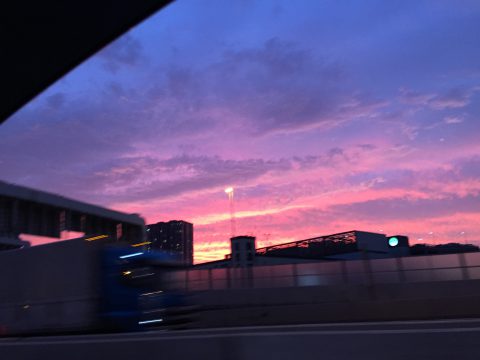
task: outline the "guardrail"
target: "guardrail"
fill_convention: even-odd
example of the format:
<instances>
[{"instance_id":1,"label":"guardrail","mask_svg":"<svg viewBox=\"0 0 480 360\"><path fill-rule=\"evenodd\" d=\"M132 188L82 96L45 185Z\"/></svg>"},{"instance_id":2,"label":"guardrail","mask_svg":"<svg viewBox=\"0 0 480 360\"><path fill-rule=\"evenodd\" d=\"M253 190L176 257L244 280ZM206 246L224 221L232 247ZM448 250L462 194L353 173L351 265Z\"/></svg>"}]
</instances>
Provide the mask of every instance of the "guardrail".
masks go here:
<instances>
[{"instance_id":1,"label":"guardrail","mask_svg":"<svg viewBox=\"0 0 480 360\"><path fill-rule=\"evenodd\" d=\"M265 266L258 266L238 268L230 268L186 270L172 272L166 275L167 287L187 291L200 291L226 289L291 287L312 286L322 286L346 284L370 285L388 283L447 281L480 279L480 253L463 253L461 254L402 257L385 259L337 261Z\"/></svg>"}]
</instances>

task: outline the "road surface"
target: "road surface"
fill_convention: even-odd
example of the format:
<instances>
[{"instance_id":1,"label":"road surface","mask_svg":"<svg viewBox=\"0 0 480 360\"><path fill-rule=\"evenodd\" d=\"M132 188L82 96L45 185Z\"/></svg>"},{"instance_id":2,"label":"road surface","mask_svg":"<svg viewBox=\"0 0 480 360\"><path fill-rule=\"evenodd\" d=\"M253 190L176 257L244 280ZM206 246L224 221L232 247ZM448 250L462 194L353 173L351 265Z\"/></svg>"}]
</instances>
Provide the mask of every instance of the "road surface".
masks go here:
<instances>
[{"instance_id":1,"label":"road surface","mask_svg":"<svg viewBox=\"0 0 480 360\"><path fill-rule=\"evenodd\" d=\"M175 331L158 330L138 333L10 338L0 339L0 359L5 360L40 359L45 360L68 359L75 360L116 359L177 359L240 360L273 359L277 360L290 359L380 360L415 359L427 360L460 359L480 360L480 319L456 319L454 320L374 322L311 325L250 327Z\"/></svg>"}]
</instances>

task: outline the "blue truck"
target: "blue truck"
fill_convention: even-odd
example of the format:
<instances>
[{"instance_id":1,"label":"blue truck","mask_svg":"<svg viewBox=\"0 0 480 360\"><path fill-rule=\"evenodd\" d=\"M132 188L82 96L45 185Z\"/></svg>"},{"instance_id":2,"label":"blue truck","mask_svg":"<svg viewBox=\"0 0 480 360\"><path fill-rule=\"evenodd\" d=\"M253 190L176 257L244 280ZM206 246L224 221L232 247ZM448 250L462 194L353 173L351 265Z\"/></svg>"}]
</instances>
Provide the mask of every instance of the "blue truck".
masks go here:
<instances>
[{"instance_id":1,"label":"blue truck","mask_svg":"<svg viewBox=\"0 0 480 360\"><path fill-rule=\"evenodd\" d=\"M165 287L164 275L179 268L180 264L166 254L149 251L141 247L133 247L127 244L109 243L108 238L98 237L94 240L83 238L63 241L22 249L0 252L0 334L5 335L68 333L107 331L137 331L154 326L171 327L184 325L191 321L192 309L183 293Z\"/></svg>"}]
</instances>

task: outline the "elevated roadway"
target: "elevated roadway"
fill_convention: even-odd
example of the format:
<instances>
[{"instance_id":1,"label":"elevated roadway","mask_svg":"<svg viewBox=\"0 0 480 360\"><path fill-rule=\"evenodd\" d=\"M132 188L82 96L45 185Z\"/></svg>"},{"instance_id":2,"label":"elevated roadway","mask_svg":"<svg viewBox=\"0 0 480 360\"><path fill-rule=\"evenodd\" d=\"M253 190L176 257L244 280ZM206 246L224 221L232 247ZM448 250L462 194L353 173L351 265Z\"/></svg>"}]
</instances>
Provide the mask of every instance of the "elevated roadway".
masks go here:
<instances>
[{"instance_id":1,"label":"elevated roadway","mask_svg":"<svg viewBox=\"0 0 480 360\"><path fill-rule=\"evenodd\" d=\"M87 236L91 235L106 234L118 240L137 241L144 236L144 220L136 214L128 214L108 209L50 193L12 184L0 181L0 237L16 238L20 234L26 234L50 237L60 237L61 230L83 232Z\"/></svg>"},{"instance_id":2,"label":"elevated roadway","mask_svg":"<svg viewBox=\"0 0 480 360\"><path fill-rule=\"evenodd\" d=\"M0 3L0 41L2 52L0 64L2 102L0 104L0 124L27 102L73 68L131 28L169 3L171 0L109 0L99 1L93 0L71 1L46 0L42 1L30 0L5 0Z\"/></svg>"}]
</instances>

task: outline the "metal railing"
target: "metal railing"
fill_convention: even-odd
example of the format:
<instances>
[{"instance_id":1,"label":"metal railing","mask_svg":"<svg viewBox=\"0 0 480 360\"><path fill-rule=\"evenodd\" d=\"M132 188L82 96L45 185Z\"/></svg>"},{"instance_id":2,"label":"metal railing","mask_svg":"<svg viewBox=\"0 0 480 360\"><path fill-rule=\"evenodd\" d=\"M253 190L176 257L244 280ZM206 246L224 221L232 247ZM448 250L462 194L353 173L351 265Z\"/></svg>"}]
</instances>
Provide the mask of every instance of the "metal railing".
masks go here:
<instances>
[{"instance_id":1,"label":"metal railing","mask_svg":"<svg viewBox=\"0 0 480 360\"><path fill-rule=\"evenodd\" d=\"M323 286L349 284L369 285L387 283L403 283L466 280L480 279L480 253L422 256L416 256L371 260L361 260L322 262L237 268L229 268L189 270L175 271L166 275L167 287L188 291L200 291L226 289L288 287L307 286Z\"/></svg>"}]
</instances>

